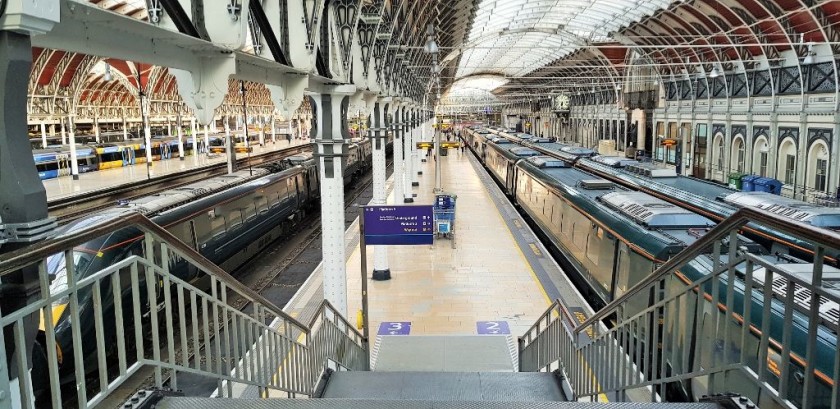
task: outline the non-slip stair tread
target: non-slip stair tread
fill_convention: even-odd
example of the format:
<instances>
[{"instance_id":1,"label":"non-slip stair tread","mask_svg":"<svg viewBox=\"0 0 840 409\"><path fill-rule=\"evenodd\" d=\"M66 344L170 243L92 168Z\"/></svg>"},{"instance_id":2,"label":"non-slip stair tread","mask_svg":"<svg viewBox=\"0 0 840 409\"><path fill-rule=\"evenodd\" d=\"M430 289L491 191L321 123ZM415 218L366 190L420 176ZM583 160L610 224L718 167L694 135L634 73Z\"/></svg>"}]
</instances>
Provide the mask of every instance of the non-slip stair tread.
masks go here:
<instances>
[{"instance_id":1,"label":"non-slip stair tread","mask_svg":"<svg viewBox=\"0 0 840 409\"><path fill-rule=\"evenodd\" d=\"M404 401L384 400L324 399L307 399L303 400L283 399L250 400L240 399L197 398L166 398L157 405L157 409L326 409L492 409L676 409L719 409L718 405L707 403L590 403L568 402L512 402L408 400Z\"/></svg>"},{"instance_id":2,"label":"non-slip stair tread","mask_svg":"<svg viewBox=\"0 0 840 409\"><path fill-rule=\"evenodd\" d=\"M323 397L327 398L374 399L404 400L469 401L560 401L565 400L553 375L548 373L460 372L339 372L332 374Z\"/></svg>"}]
</instances>

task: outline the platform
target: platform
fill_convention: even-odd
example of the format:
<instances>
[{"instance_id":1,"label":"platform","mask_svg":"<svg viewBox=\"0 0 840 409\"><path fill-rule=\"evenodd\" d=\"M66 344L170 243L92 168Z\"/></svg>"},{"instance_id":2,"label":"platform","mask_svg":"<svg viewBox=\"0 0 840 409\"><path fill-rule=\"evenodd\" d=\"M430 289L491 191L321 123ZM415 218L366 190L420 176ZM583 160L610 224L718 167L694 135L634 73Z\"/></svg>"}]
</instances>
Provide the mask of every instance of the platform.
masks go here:
<instances>
[{"instance_id":1,"label":"platform","mask_svg":"<svg viewBox=\"0 0 840 409\"><path fill-rule=\"evenodd\" d=\"M369 281L369 309L370 333L381 335L380 327L387 328L390 323L410 323L406 335L474 335L480 332L491 335L522 335L544 311L553 299L559 297L588 311L560 268L472 155L452 149L442 160L442 187L445 192L457 195L455 230L456 246L453 250L450 239L436 239L434 246L387 246L392 279L387 281ZM360 251L356 245L347 265L348 289L348 308L351 316L361 309ZM413 188L416 205L433 203L434 161L430 159L422 165L419 187ZM368 247L368 266L373 266L373 247Z\"/></svg>"},{"instance_id":2,"label":"platform","mask_svg":"<svg viewBox=\"0 0 840 409\"><path fill-rule=\"evenodd\" d=\"M153 178L175 173L225 162L227 157L223 154L213 154L209 155L201 153L199 155L187 155L183 161L178 159L177 154L171 159L153 162L148 175L146 163L125 167L101 170L92 172L80 173L78 181L69 176L64 176L52 179L42 180L44 186L46 190L48 201L74 196L82 195L86 193L148 179L149 175ZM270 152L301 144L309 144L309 139L293 139L290 143L285 140L278 140L275 144L269 143L262 147L254 145L252 155ZM237 153L238 160L247 156L243 153Z\"/></svg>"}]
</instances>

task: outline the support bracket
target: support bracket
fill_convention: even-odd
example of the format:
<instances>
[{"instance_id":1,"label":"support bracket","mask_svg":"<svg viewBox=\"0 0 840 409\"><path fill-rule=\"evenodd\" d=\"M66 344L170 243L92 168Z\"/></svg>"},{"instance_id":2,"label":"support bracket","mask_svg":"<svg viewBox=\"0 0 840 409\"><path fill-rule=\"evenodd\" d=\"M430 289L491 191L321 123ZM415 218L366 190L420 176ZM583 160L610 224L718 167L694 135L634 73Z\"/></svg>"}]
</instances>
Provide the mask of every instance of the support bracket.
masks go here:
<instances>
[{"instance_id":1,"label":"support bracket","mask_svg":"<svg viewBox=\"0 0 840 409\"><path fill-rule=\"evenodd\" d=\"M291 118L292 114L297 110L304 98L304 91L309 85L309 78L305 75L296 75L290 74L283 76L281 81L283 85L266 85L276 109L287 119Z\"/></svg>"},{"instance_id":2,"label":"support bracket","mask_svg":"<svg viewBox=\"0 0 840 409\"><path fill-rule=\"evenodd\" d=\"M208 125L212 123L215 115L215 109L221 106L228 91L228 84L230 76L234 74L236 70L235 60L232 55L222 57L199 57L197 67L189 71L171 68L169 70L175 78L178 86L178 90L186 105L192 109L199 124Z\"/></svg>"}]
</instances>

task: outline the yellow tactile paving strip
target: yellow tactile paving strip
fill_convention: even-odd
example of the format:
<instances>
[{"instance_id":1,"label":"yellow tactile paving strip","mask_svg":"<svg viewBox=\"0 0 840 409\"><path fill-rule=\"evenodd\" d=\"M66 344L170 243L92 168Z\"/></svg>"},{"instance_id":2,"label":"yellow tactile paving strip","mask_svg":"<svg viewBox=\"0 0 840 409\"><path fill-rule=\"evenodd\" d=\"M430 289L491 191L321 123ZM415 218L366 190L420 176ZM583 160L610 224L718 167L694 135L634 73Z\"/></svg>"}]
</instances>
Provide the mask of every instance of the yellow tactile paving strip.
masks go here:
<instances>
[{"instance_id":1,"label":"yellow tactile paving strip","mask_svg":"<svg viewBox=\"0 0 840 409\"><path fill-rule=\"evenodd\" d=\"M389 246L388 250L392 279L384 282L369 281L370 331L375 336L382 321L411 321L411 335L476 334L476 321L504 320L508 322L512 336L521 335L547 307L548 303L540 286L488 193L465 154L451 151L449 156L442 158L442 185L447 193L457 194L455 231L457 238L457 247L452 249L450 239L438 239L434 246ZM360 253L358 245L349 259L347 267L349 314L354 315L361 307ZM420 186L412 189L416 193L415 204L431 204L433 199L434 161L423 163ZM373 271L373 246L368 246L368 270Z\"/></svg>"}]
</instances>

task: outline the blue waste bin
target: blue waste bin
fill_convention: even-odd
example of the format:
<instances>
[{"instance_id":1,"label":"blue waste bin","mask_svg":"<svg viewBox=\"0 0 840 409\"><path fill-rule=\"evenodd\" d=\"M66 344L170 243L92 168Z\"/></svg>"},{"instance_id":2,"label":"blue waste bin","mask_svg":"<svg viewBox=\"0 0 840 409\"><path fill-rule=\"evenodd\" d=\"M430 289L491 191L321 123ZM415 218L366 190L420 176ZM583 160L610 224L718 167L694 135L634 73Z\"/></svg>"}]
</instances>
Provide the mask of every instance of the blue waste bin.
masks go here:
<instances>
[{"instance_id":1,"label":"blue waste bin","mask_svg":"<svg viewBox=\"0 0 840 409\"><path fill-rule=\"evenodd\" d=\"M768 193L777 194L777 195L781 193L781 188L783 184L778 180L770 178L759 178L754 181L755 191L768 192Z\"/></svg>"},{"instance_id":2,"label":"blue waste bin","mask_svg":"<svg viewBox=\"0 0 840 409\"><path fill-rule=\"evenodd\" d=\"M755 184L754 184L757 179L761 178L761 176L755 175L747 175L743 177L742 178L742 191L748 191L746 192L755 191Z\"/></svg>"}]
</instances>

